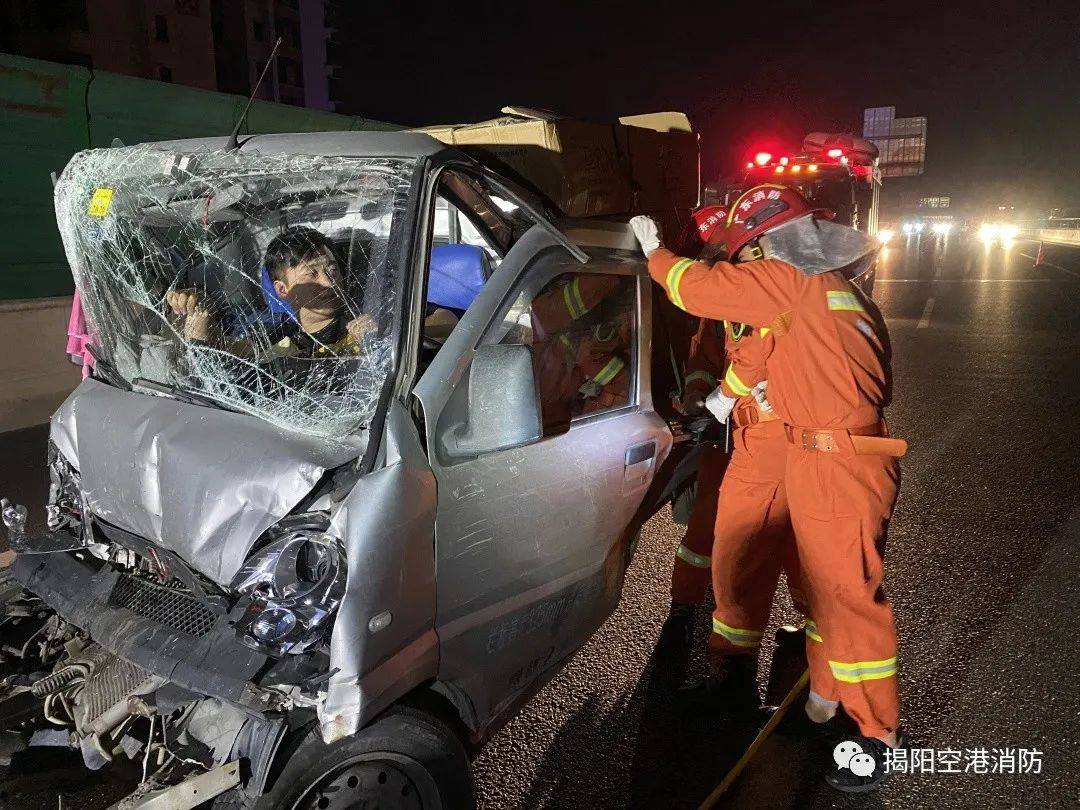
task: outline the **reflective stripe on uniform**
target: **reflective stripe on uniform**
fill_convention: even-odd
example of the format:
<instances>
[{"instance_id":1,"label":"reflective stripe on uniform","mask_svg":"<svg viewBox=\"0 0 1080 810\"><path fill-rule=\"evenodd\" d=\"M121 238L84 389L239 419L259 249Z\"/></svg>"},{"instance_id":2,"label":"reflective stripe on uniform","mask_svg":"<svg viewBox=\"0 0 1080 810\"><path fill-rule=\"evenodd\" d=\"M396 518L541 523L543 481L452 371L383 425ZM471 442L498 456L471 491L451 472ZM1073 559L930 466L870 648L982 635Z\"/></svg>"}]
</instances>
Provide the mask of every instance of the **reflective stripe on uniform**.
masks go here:
<instances>
[{"instance_id":1,"label":"reflective stripe on uniform","mask_svg":"<svg viewBox=\"0 0 1080 810\"><path fill-rule=\"evenodd\" d=\"M771 331L769 327L762 327L759 331L759 336L764 339L769 333Z\"/></svg>"},{"instance_id":2,"label":"reflective stripe on uniform","mask_svg":"<svg viewBox=\"0 0 1080 810\"><path fill-rule=\"evenodd\" d=\"M822 643L822 639L818 631L816 623L812 619L806 618L805 633L807 637L817 642Z\"/></svg>"},{"instance_id":3,"label":"reflective stripe on uniform","mask_svg":"<svg viewBox=\"0 0 1080 810\"><path fill-rule=\"evenodd\" d=\"M864 681L880 679L895 676L897 672L897 664L896 657L874 661L846 662L828 661L833 674L837 680L849 683L856 683Z\"/></svg>"},{"instance_id":4,"label":"reflective stripe on uniform","mask_svg":"<svg viewBox=\"0 0 1080 810\"><path fill-rule=\"evenodd\" d=\"M592 334L594 339L599 342L609 342L617 335L619 327L617 323L612 322L596 324L593 328Z\"/></svg>"},{"instance_id":5,"label":"reflective stripe on uniform","mask_svg":"<svg viewBox=\"0 0 1080 810\"><path fill-rule=\"evenodd\" d=\"M673 303L681 309L686 310L679 292L679 285L684 272L695 262L690 259L678 259L669 270L666 277L666 285L669 297Z\"/></svg>"},{"instance_id":6,"label":"reflective stripe on uniform","mask_svg":"<svg viewBox=\"0 0 1080 810\"><path fill-rule=\"evenodd\" d=\"M725 375L725 381L734 393L738 396L745 396L751 393L751 389L743 383L736 373L733 365L729 365Z\"/></svg>"},{"instance_id":7,"label":"reflective stripe on uniform","mask_svg":"<svg viewBox=\"0 0 1080 810\"><path fill-rule=\"evenodd\" d=\"M758 647L764 632L741 629L732 627L722 622L714 616L713 619L713 632L722 636L727 640L736 646L749 647Z\"/></svg>"},{"instance_id":8,"label":"reflective stripe on uniform","mask_svg":"<svg viewBox=\"0 0 1080 810\"><path fill-rule=\"evenodd\" d=\"M687 386L693 381L700 380L706 383L711 388L715 388L717 384L716 377L707 371L702 370L698 370L687 375L684 382Z\"/></svg>"},{"instance_id":9,"label":"reflective stripe on uniform","mask_svg":"<svg viewBox=\"0 0 1080 810\"><path fill-rule=\"evenodd\" d=\"M724 322L729 332L732 341L737 342L749 332L753 328L746 324L737 322L731 323L725 320Z\"/></svg>"},{"instance_id":10,"label":"reflective stripe on uniform","mask_svg":"<svg viewBox=\"0 0 1080 810\"><path fill-rule=\"evenodd\" d=\"M848 291L837 291L831 290L826 292L828 309L835 311L850 311L865 312L864 308L855 294Z\"/></svg>"},{"instance_id":11,"label":"reflective stripe on uniform","mask_svg":"<svg viewBox=\"0 0 1080 810\"><path fill-rule=\"evenodd\" d=\"M681 543L677 549L676 556L687 564L697 568L711 568L711 558L707 556L701 555L691 550Z\"/></svg>"},{"instance_id":12,"label":"reflective stripe on uniform","mask_svg":"<svg viewBox=\"0 0 1080 810\"><path fill-rule=\"evenodd\" d=\"M565 304L570 317L575 320L581 317L588 312L588 308L585 304L582 297L580 287L580 279L576 278L572 281L563 287L563 295Z\"/></svg>"},{"instance_id":13,"label":"reflective stripe on uniform","mask_svg":"<svg viewBox=\"0 0 1080 810\"><path fill-rule=\"evenodd\" d=\"M620 357L612 357L598 373L593 376L592 380L601 385L606 385L612 381L621 371L625 367L625 363Z\"/></svg>"}]
</instances>

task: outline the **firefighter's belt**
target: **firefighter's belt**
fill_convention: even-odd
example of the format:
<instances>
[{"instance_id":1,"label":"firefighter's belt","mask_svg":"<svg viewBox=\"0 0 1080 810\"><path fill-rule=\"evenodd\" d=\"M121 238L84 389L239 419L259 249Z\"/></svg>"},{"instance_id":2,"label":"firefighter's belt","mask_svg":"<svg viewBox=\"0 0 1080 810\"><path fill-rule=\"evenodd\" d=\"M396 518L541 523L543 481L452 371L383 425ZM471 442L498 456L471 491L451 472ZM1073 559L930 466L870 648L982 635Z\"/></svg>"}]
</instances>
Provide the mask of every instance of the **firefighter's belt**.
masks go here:
<instances>
[{"instance_id":1,"label":"firefighter's belt","mask_svg":"<svg viewBox=\"0 0 1080 810\"><path fill-rule=\"evenodd\" d=\"M751 426L761 422L773 421L778 419L774 411L770 412L763 411L751 396L748 403L740 401L734 409L731 417L733 426L738 429Z\"/></svg>"},{"instance_id":2,"label":"firefighter's belt","mask_svg":"<svg viewBox=\"0 0 1080 810\"><path fill-rule=\"evenodd\" d=\"M883 421L873 425L849 429L808 429L785 425L785 430L789 442L807 451L851 455L881 455L899 458L907 452L907 441L887 436L887 429Z\"/></svg>"}]
</instances>

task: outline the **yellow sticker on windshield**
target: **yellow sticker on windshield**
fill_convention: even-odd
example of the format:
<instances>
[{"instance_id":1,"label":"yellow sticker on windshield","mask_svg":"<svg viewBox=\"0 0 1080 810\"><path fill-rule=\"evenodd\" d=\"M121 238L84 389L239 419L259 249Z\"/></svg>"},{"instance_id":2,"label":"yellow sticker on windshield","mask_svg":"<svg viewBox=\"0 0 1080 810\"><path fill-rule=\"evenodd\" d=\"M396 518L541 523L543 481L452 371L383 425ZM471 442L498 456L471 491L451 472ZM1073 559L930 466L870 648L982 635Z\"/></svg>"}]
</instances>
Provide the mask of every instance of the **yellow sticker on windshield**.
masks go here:
<instances>
[{"instance_id":1,"label":"yellow sticker on windshield","mask_svg":"<svg viewBox=\"0 0 1080 810\"><path fill-rule=\"evenodd\" d=\"M99 187L94 192L88 208L88 214L94 217L103 218L108 214L113 196L113 191L111 188Z\"/></svg>"}]
</instances>

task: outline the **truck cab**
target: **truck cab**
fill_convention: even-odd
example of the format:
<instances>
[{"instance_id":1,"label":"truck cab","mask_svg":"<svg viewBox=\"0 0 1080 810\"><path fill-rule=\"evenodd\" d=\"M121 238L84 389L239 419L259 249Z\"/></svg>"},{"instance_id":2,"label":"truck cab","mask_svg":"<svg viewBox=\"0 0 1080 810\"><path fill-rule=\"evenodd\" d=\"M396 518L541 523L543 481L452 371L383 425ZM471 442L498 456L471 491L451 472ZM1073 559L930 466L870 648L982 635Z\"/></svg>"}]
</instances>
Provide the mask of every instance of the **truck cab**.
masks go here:
<instances>
[{"instance_id":1,"label":"truck cab","mask_svg":"<svg viewBox=\"0 0 1080 810\"><path fill-rule=\"evenodd\" d=\"M93 150L75 155L55 187L58 223L93 334L95 368L53 416L49 444L50 493L44 528L21 506L4 502L4 522L14 551L3 617L5 639L36 639L0 662L0 725L28 744L59 725L92 769L122 757L149 762L131 804L197 795L225 806L314 807L338 790L377 805L391 795L420 807L466 807L472 800L467 758L580 648L618 603L635 533L671 491L677 438L669 424L669 367L654 372L654 358L671 356L681 316L660 306L631 232L620 222L558 222L542 200L462 153L422 133L346 133L253 136L237 147L215 138ZM312 250L281 271L275 250L299 236L313 247L329 285L290 280Z\"/></svg>"}]
</instances>

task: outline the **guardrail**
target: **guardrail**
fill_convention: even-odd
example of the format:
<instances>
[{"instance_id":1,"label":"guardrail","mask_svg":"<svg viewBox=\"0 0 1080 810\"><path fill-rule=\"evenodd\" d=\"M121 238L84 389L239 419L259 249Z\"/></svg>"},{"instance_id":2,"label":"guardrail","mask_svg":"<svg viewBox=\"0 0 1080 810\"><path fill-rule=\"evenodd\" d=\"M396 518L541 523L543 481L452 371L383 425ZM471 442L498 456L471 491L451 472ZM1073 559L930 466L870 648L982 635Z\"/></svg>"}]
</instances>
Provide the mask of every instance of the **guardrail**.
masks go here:
<instances>
[{"instance_id":1,"label":"guardrail","mask_svg":"<svg viewBox=\"0 0 1080 810\"><path fill-rule=\"evenodd\" d=\"M1072 229L1042 229L1038 230L1033 238L1042 241L1055 244L1059 244L1070 245L1080 247L1080 228Z\"/></svg>"},{"instance_id":2,"label":"guardrail","mask_svg":"<svg viewBox=\"0 0 1080 810\"><path fill-rule=\"evenodd\" d=\"M1021 224L1021 237L1033 240L1054 244L1070 245L1080 247L1080 218L1061 218L1035 221Z\"/></svg>"}]
</instances>

